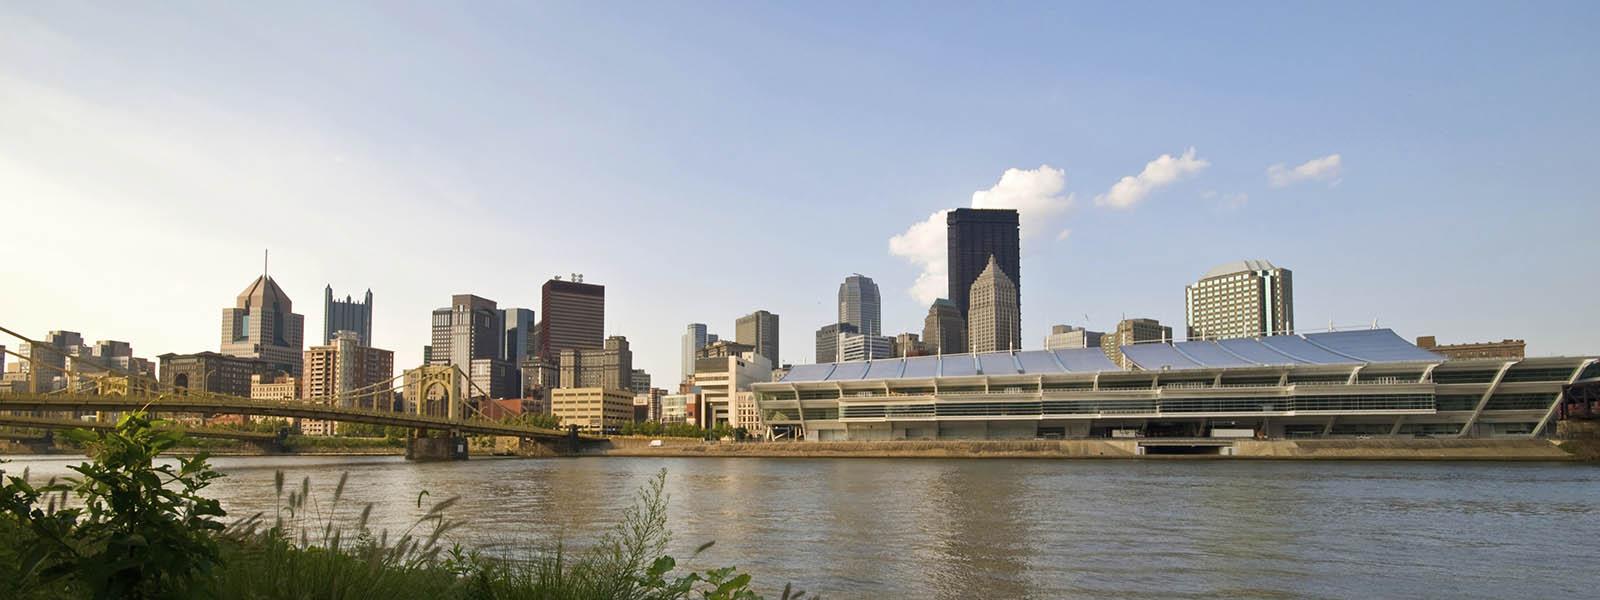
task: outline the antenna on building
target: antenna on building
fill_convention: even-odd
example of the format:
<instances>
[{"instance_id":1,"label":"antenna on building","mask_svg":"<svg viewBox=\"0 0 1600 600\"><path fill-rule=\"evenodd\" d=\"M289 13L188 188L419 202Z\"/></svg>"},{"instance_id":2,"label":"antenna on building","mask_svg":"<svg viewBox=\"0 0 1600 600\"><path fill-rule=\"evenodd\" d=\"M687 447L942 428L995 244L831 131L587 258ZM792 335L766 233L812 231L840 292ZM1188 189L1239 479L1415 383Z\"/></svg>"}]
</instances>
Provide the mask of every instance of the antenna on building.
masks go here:
<instances>
[{"instance_id":1,"label":"antenna on building","mask_svg":"<svg viewBox=\"0 0 1600 600\"><path fill-rule=\"evenodd\" d=\"M562 281L562 276L558 275L557 275L552 278L556 281Z\"/></svg>"},{"instance_id":2,"label":"antenna on building","mask_svg":"<svg viewBox=\"0 0 1600 600\"><path fill-rule=\"evenodd\" d=\"M268 278L269 251L268 249L264 249L263 254L263 278Z\"/></svg>"},{"instance_id":3,"label":"antenna on building","mask_svg":"<svg viewBox=\"0 0 1600 600\"><path fill-rule=\"evenodd\" d=\"M1372 322L1371 329L1378 329L1378 318L1375 316Z\"/></svg>"}]
</instances>

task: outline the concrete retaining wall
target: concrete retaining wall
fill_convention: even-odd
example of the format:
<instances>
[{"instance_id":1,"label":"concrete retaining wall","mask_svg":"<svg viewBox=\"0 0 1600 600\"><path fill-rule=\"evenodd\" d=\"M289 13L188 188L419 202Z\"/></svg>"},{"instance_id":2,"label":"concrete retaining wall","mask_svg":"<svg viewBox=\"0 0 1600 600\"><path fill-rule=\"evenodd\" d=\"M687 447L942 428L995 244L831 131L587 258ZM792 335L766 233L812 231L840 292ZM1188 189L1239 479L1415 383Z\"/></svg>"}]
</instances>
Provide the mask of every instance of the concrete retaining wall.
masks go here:
<instances>
[{"instance_id":1,"label":"concrete retaining wall","mask_svg":"<svg viewBox=\"0 0 1600 600\"><path fill-rule=\"evenodd\" d=\"M1108 458L1193 459L1197 456L1142 456L1139 451L1140 440L1097 440L1019 441L992 440L986 441L889 441L725 443L707 442L659 447L623 445L593 450L587 453L614 456L900 458ZM1513 460L1558 461L1578 459L1573 454L1547 440L1493 440L1420 439L1414 440L1363 440L1270 441L1236 440L1233 456L1205 456L1217 459L1357 460Z\"/></svg>"}]
</instances>

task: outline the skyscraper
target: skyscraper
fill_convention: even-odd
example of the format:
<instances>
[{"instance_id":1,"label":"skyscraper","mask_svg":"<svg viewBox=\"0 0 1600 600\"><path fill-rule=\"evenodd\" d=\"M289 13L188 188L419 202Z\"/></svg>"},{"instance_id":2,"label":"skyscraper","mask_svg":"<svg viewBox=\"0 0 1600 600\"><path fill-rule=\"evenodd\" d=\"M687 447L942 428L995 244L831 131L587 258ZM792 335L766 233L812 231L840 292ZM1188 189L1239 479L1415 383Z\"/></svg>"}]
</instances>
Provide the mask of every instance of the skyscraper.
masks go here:
<instances>
[{"instance_id":1,"label":"skyscraper","mask_svg":"<svg viewBox=\"0 0 1600 600\"><path fill-rule=\"evenodd\" d=\"M602 347L604 339L605 288L601 285L583 283L580 275L573 275L573 281L553 279L546 282L541 289L543 317L538 326L539 349L538 354L542 359L553 362L559 360L561 351L571 349L597 349Z\"/></svg>"},{"instance_id":2,"label":"skyscraper","mask_svg":"<svg viewBox=\"0 0 1600 600\"><path fill-rule=\"evenodd\" d=\"M763 310L759 310L736 320L736 343L751 345L756 353L767 358L773 366L781 364L779 358L779 315Z\"/></svg>"},{"instance_id":3,"label":"skyscraper","mask_svg":"<svg viewBox=\"0 0 1600 600\"><path fill-rule=\"evenodd\" d=\"M429 359L429 364L454 364L465 370L471 359L480 358L496 358L500 356L499 341L501 337L499 322L500 314L494 301L469 294L452 295L451 306L433 310L432 341Z\"/></svg>"},{"instance_id":4,"label":"skyscraper","mask_svg":"<svg viewBox=\"0 0 1600 600\"><path fill-rule=\"evenodd\" d=\"M562 352L559 358L559 388L603 388L609 390L624 390L632 392L632 353L628 341L623 336L611 336L603 341L603 349L569 349Z\"/></svg>"},{"instance_id":5,"label":"skyscraper","mask_svg":"<svg viewBox=\"0 0 1600 600\"><path fill-rule=\"evenodd\" d=\"M1021 348L1020 315L1018 311L1017 290L1013 282L1000 267L997 260L992 256L986 267L970 287L967 327L968 331L968 350L973 353L1006 350L1016 350Z\"/></svg>"},{"instance_id":6,"label":"skyscraper","mask_svg":"<svg viewBox=\"0 0 1600 600\"><path fill-rule=\"evenodd\" d=\"M881 335L881 300L878 286L871 278L858 274L852 274L840 285L838 293L838 323L847 323L857 328L860 333L871 336Z\"/></svg>"},{"instance_id":7,"label":"skyscraper","mask_svg":"<svg viewBox=\"0 0 1600 600\"><path fill-rule=\"evenodd\" d=\"M365 292L364 301L358 302L352 300L348 294L343 301L335 299L331 285L325 287L324 333L324 344L332 344L335 332L342 331L356 332L359 346L370 346L372 342L372 293L370 289Z\"/></svg>"},{"instance_id":8,"label":"skyscraper","mask_svg":"<svg viewBox=\"0 0 1600 600\"><path fill-rule=\"evenodd\" d=\"M939 298L932 303L925 319L922 340L936 354L966 353L967 339L964 316L954 303L947 299Z\"/></svg>"},{"instance_id":9,"label":"skyscraper","mask_svg":"<svg viewBox=\"0 0 1600 600\"><path fill-rule=\"evenodd\" d=\"M968 298L974 282L985 269L992 256L1014 287L1019 301L1016 310L1020 315L1020 272L1019 213L1012 209L973 209L961 208L947 212L947 266L949 299L956 305L970 329L973 321L968 313L970 307Z\"/></svg>"},{"instance_id":10,"label":"skyscraper","mask_svg":"<svg viewBox=\"0 0 1600 600\"><path fill-rule=\"evenodd\" d=\"M536 329L535 310L521 308L506 308L500 310L503 325L501 342L503 359L515 365L520 365L535 354Z\"/></svg>"},{"instance_id":11,"label":"skyscraper","mask_svg":"<svg viewBox=\"0 0 1600 600\"><path fill-rule=\"evenodd\" d=\"M1265 260L1243 260L1220 265L1210 270L1195 283L1186 286L1186 337L1191 340L1236 338L1292 333L1294 329L1293 316L1292 275L1291 270L1277 267Z\"/></svg>"},{"instance_id":12,"label":"skyscraper","mask_svg":"<svg viewBox=\"0 0 1600 600\"><path fill-rule=\"evenodd\" d=\"M292 312L292 302L272 278L264 274L254 280L236 299L236 307L223 309L220 350L222 354L237 357L258 359L297 378L302 374L304 316ZM248 394L248 383L243 386L243 394Z\"/></svg>"},{"instance_id":13,"label":"skyscraper","mask_svg":"<svg viewBox=\"0 0 1600 600\"><path fill-rule=\"evenodd\" d=\"M816 333L815 346L815 363L826 363L839 362L839 338L843 334L860 332L854 325L847 323L834 323L819 328Z\"/></svg>"},{"instance_id":14,"label":"skyscraper","mask_svg":"<svg viewBox=\"0 0 1600 600\"><path fill-rule=\"evenodd\" d=\"M696 358L696 353L708 343L707 325L700 323L692 323L687 325L686 330L681 339L681 365L680 382L689 380L694 372L694 362Z\"/></svg>"}]
</instances>

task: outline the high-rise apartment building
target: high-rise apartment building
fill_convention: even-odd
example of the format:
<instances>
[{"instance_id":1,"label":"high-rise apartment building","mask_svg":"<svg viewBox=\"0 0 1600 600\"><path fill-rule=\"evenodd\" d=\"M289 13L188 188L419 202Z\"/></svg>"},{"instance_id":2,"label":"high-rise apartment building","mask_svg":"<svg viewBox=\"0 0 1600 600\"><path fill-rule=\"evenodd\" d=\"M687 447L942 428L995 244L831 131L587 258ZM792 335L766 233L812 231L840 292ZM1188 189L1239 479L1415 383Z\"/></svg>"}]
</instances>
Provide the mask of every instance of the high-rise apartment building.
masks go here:
<instances>
[{"instance_id":1,"label":"high-rise apartment building","mask_svg":"<svg viewBox=\"0 0 1600 600\"><path fill-rule=\"evenodd\" d=\"M858 274L852 274L841 284L837 295L838 305L838 322L851 324L862 334L872 336L881 335L881 299L878 286L871 278Z\"/></svg>"},{"instance_id":2,"label":"high-rise apartment building","mask_svg":"<svg viewBox=\"0 0 1600 600\"><path fill-rule=\"evenodd\" d=\"M987 267L992 256L1016 290L1017 296L1020 300L1020 273L1019 212L1011 209L973 209L961 208L947 212L947 269L949 298L961 312L968 327L972 327L969 298L973 284ZM1020 304L1015 311L1020 314Z\"/></svg>"},{"instance_id":3,"label":"high-rise apartment building","mask_svg":"<svg viewBox=\"0 0 1600 600\"><path fill-rule=\"evenodd\" d=\"M924 321L922 337L923 342L932 349L934 354L957 354L966 352L967 338L964 315L951 300L940 298L933 302Z\"/></svg>"},{"instance_id":4,"label":"high-rise apartment building","mask_svg":"<svg viewBox=\"0 0 1600 600\"><path fill-rule=\"evenodd\" d=\"M752 346L758 354L766 357L774 365L780 364L779 355L779 316L765 310L760 310L739 318L736 322L736 343Z\"/></svg>"},{"instance_id":5,"label":"high-rise apartment building","mask_svg":"<svg viewBox=\"0 0 1600 600\"><path fill-rule=\"evenodd\" d=\"M348 294L343 301L335 299L331 285L325 287L324 331L323 344L333 344L335 331L351 331L357 333L359 346L372 346L372 293L370 289L366 291L363 301L354 301Z\"/></svg>"},{"instance_id":6,"label":"high-rise apartment building","mask_svg":"<svg viewBox=\"0 0 1600 600\"><path fill-rule=\"evenodd\" d=\"M692 323L687 325L686 329L681 338L681 362L680 381L688 381L694 371L694 362L698 351L708 343L708 336L707 325L700 323Z\"/></svg>"},{"instance_id":7,"label":"high-rise apartment building","mask_svg":"<svg viewBox=\"0 0 1600 600\"><path fill-rule=\"evenodd\" d=\"M221 354L259 360L296 377L300 377L303 364L303 349L304 317L292 311L292 302L274 280L266 275L261 275L237 296L235 307L223 310L221 328ZM248 382L246 381L239 395L248 395Z\"/></svg>"},{"instance_id":8,"label":"high-rise apartment building","mask_svg":"<svg viewBox=\"0 0 1600 600\"><path fill-rule=\"evenodd\" d=\"M331 344L309 348L305 354L302 397L328 402L344 407L386 410L391 408L392 387L380 385L394 377L394 360L392 351L361 346L359 333L348 331L337 331Z\"/></svg>"},{"instance_id":9,"label":"high-rise apartment building","mask_svg":"<svg viewBox=\"0 0 1600 600\"><path fill-rule=\"evenodd\" d=\"M541 297L543 317L538 326L538 356L552 362L558 359L562 351L572 349L596 349L601 347L604 340L605 287L601 285L583 283L581 276L575 274L572 281L557 279L548 280L541 288Z\"/></svg>"},{"instance_id":10,"label":"high-rise apartment building","mask_svg":"<svg viewBox=\"0 0 1600 600\"><path fill-rule=\"evenodd\" d=\"M1050 333L1045 340L1045 350L1099 347L1104 334L1100 332L1089 331L1085 328L1068 325L1053 325Z\"/></svg>"},{"instance_id":11,"label":"high-rise apartment building","mask_svg":"<svg viewBox=\"0 0 1600 600\"><path fill-rule=\"evenodd\" d=\"M1125 319L1119 322L1115 330L1102 336L1100 346L1107 357L1114 363L1123 368L1128 368L1128 364L1121 351L1121 347L1138 343L1161 342L1169 342L1173 340L1172 327L1160 325L1158 320L1143 318Z\"/></svg>"},{"instance_id":12,"label":"high-rise apartment building","mask_svg":"<svg viewBox=\"0 0 1600 600\"><path fill-rule=\"evenodd\" d=\"M1278 267L1265 260L1243 260L1220 265L1210 270L1195 283L1186 286L1187 338L1193 340L1239 338L1292 333L1294 329L1292 274L1290 270Z\"/></svg>"},{"instance_id":13,"label":"high-rise apartment building","mask_svg":"<svg viewBox=\"0 0 1600 600\"><path fill-rule=\"evenodd\" d=\"M502 324L501 357L514 365L521 365L537 352L536 335L537 330L534 310L521 308L506 308L500 310Z\"/></svg>"},{"instance_id":14,"label":"high-rise apartment building","mask_svg":"<svg viewBox=\"0 0 1600 600\"><path fill-rule=\"evenodd\" d=\"M858 334L859 330L855 325L848 323L834 323L819 328L816 333L815 344L815 363L825 363L840 362L838 350L840 337L844 334Z\"/></svg>"},{"instance_id":15,"label":"high-rise apartment building","mask_svg":"<svg viewBox=\"0 0 1600 600\"><path fill-rule=\"evenodd\" d=\"M600 388L633 392L632 373L632 353L628 341L623 336L613 336L605 339L600 349L569 349L562 352L559 359L560 379L559 388Z\"/></svg>"},{"instance_id":16,"label":"high-rise apartment building","mask_svg":"<svg viewBox=\"0 0 1600 600\"><path fill-rule=\"evenodd\" d=\"M1020 318L1016 287L992 255L986 268L972 284L970 289L967 325L968 333L968 350L973 353L1021 349Z\"/></svg>"}]
</instances>

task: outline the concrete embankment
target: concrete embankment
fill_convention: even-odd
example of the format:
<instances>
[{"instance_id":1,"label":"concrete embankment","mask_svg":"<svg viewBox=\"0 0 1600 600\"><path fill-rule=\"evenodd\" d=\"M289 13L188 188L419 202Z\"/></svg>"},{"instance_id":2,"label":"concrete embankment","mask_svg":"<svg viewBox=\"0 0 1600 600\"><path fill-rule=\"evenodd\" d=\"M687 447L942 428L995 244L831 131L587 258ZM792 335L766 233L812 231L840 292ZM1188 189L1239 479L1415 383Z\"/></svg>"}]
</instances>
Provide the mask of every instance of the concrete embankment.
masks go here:
<instances>
[{"instance_id":1,"label":"concrete embankment","mask_svg":"<svg viewBox=\"0 0 1600 600\"><path fill-rule=\"evenodd\" d=\"M696 440L664 440L661 447L650 447L647 440L613 439L610 447L593 449L586 453L612 456L858 458L1179 458L1314 460L1487 460L1566 461L1580 459L1548 440L1460 440L1454 439L1197 441L1216 445L1215 453L1156 454L1152 448L1159 444L1170 448L1177 440L1142 439L1130 440L1078 440L1044 441L1023 440L823 442L703 442Z\"/></svg>"}]
</instances>

